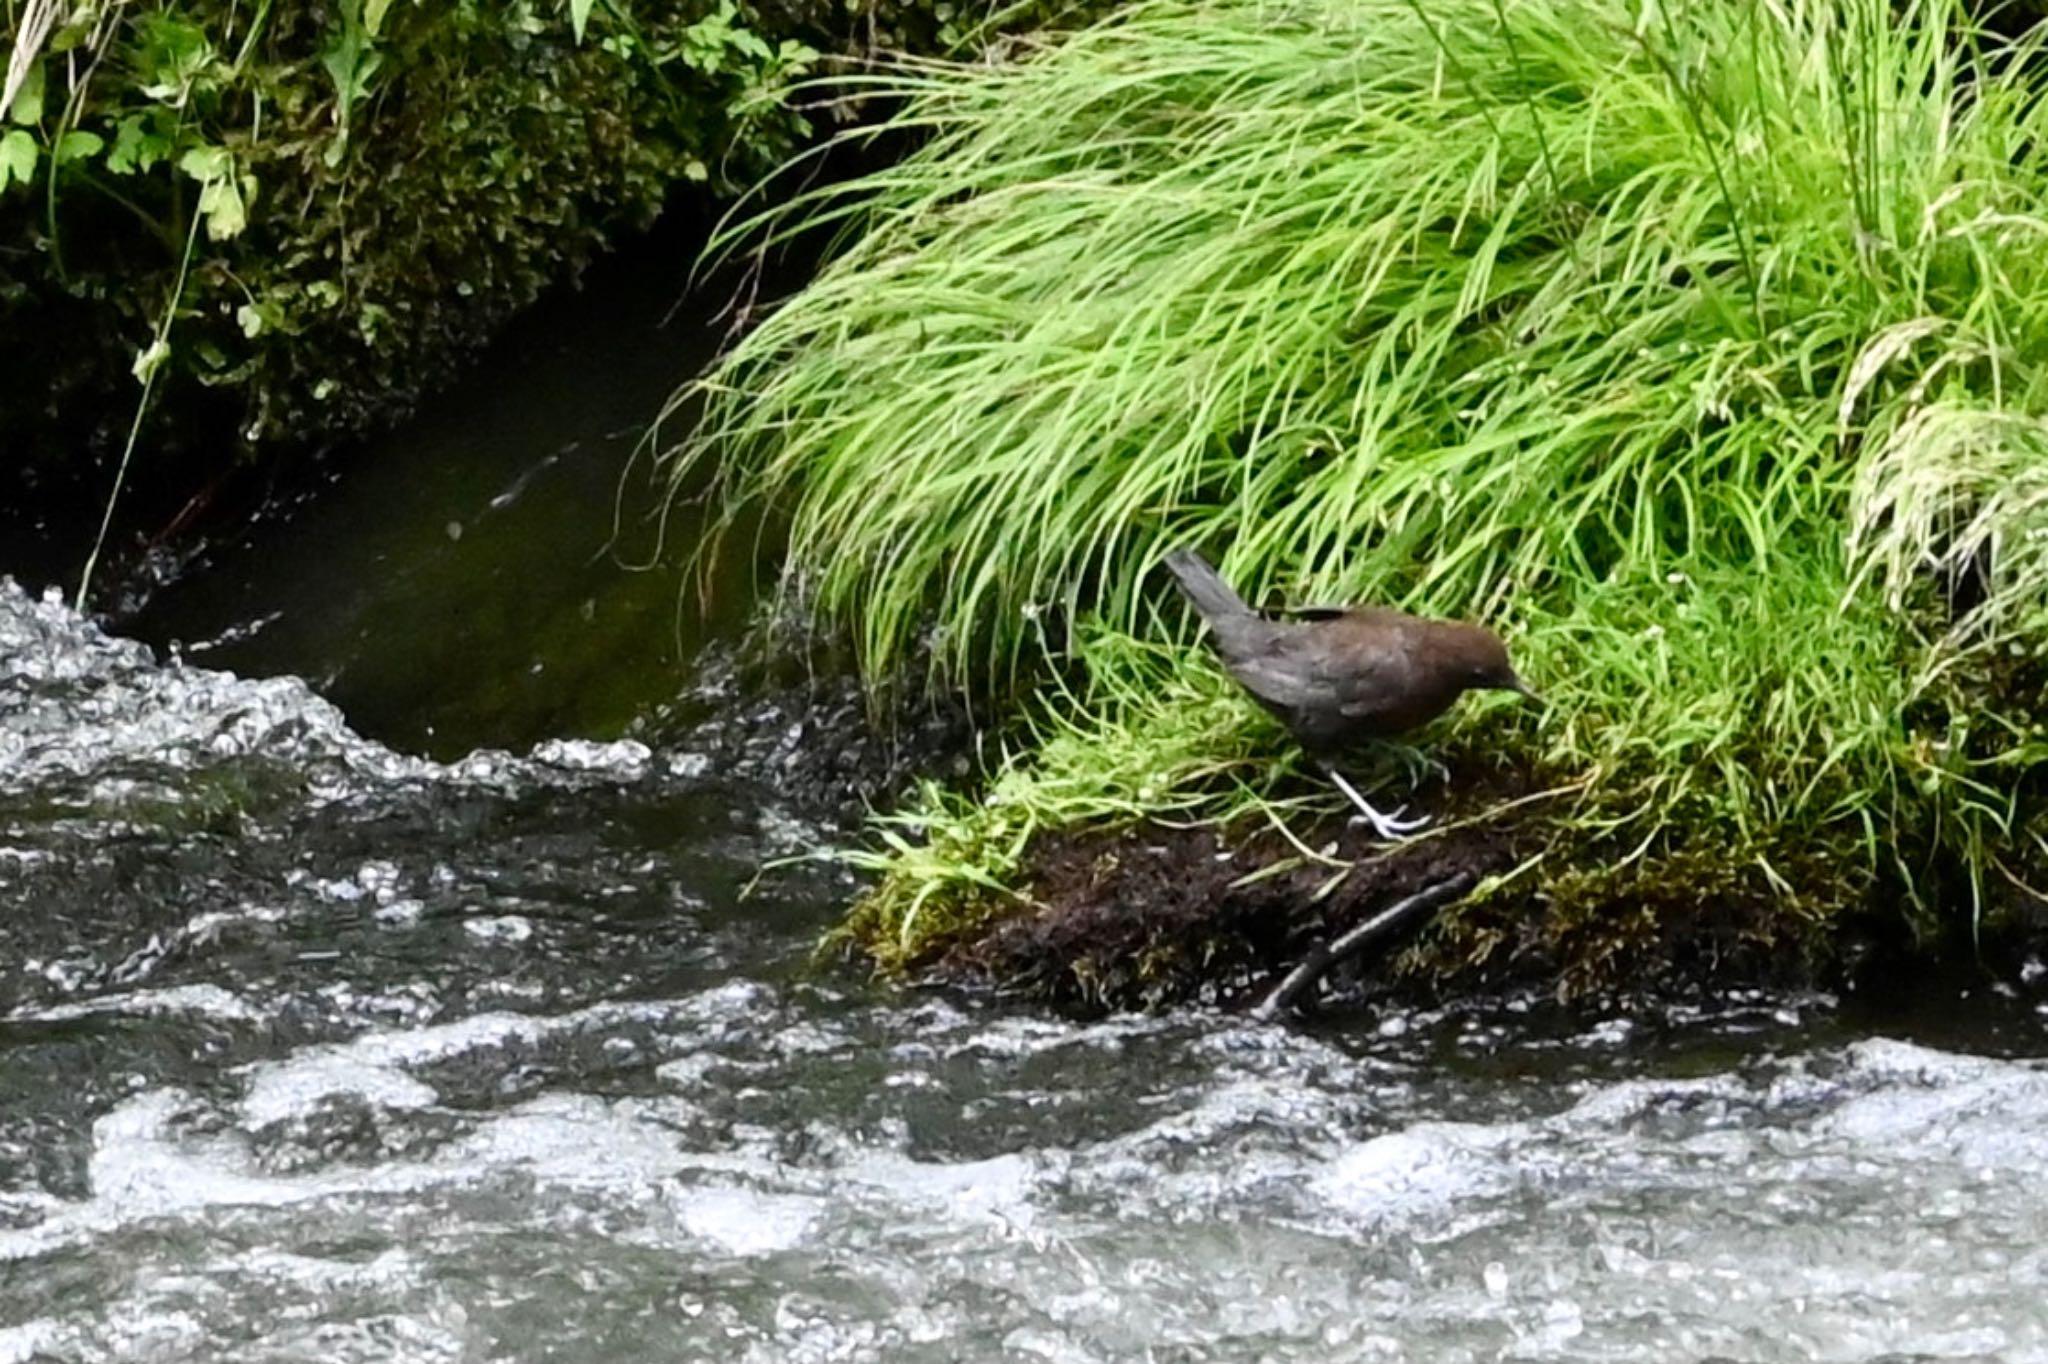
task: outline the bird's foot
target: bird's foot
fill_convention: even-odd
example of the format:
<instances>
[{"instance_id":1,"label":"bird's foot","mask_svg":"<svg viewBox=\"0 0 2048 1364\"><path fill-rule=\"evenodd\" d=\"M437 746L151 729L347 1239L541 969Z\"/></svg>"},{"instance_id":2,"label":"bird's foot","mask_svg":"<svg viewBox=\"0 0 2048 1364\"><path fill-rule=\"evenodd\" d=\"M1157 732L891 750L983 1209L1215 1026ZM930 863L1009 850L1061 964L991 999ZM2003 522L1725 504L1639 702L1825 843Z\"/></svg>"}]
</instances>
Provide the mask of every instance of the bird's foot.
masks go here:
<instances>
[{"instance_id":1,"label":"bird's foot","mask_svg":"<svg viewBox=\"0 0 2048 1364\"><path fill-rule=\"evenodd\" d=\"M1381 838L1389 842L1402 841L1410 834L1428 825L1432 818L1426 814L1407 819L1399 818L1406 806L1397 807L1391 814L1380 812L1369 806L1364 806L1359 816L1354 816L1354 822L1362 821L1370 824Z\"/></svg>"},{"instance_id":2,"label":"bird's foot","mask_svg":"<svg viewBox=\"0 0 2048 1364\"><path fill-rule=\"evenodd\" d=\"M1349 798L1382 839L1397 842L1430 823L1430 816L1423 815L1408 819L1399 818L1406 806L1399 806L1391 815L1378 811L1336 769L1330 768L1328 774L1339 790Z\"/></svg>"}]
</instances>

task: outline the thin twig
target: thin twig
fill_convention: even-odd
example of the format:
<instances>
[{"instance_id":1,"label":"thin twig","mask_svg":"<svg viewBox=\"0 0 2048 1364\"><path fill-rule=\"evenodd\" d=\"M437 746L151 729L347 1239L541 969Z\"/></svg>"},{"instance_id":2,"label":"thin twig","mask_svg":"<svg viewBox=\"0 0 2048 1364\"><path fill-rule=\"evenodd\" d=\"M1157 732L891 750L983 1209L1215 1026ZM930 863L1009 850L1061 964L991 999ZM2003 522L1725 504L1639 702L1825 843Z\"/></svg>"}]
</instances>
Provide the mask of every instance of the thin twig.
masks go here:
<instances>
[{"instance_id":1,"label":"thin twig","mask_svg":"<svg viewBox=\"0 0 2048 1364\"><path fill-rule=\"evenodd\" d=\"M1338 962L1355 956L1416 918L1466 894L1476 882L1472 873L1462 871L1412 894L1309 953L1252 1013L1260 1021L1273 1021L1319 981Z\"/></svg>"}]
</instances>

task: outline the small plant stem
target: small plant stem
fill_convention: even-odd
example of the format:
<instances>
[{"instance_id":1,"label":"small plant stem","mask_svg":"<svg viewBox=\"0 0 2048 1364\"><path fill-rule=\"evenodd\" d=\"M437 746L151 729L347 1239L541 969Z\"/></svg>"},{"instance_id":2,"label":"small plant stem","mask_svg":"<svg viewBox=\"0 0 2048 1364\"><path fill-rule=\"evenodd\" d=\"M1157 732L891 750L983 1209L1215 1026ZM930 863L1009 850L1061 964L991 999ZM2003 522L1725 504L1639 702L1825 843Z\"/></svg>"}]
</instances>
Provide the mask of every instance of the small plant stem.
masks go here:
<instances>
[{"instance_id":1,"label":"small plant stem","mask_svg":"<svg viewBox=\"0 0 2048 1364\"><path fill-rule=\"evenodd\" d=\"M73 605L81 614L85 611L91 579L104 546L153 392L156 378L166 360L159 353L165 346L182 297L203 214L194 214L191 218L175 288L159 320L149 351L154 358L143 378L143 387L92 549L82 570Z\"/></svg>"}]
</instances>

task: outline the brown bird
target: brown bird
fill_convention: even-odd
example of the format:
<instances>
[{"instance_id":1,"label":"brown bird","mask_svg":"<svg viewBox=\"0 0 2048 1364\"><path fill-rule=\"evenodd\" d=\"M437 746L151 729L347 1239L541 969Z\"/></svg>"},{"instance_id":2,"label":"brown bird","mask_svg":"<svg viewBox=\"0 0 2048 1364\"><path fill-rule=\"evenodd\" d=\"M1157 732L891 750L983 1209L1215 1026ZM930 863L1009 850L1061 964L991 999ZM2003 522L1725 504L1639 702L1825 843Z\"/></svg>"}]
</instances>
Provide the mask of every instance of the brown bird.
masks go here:
<instances>
[{"instance_id":1,"label":"brown bird","mask_svg":"<svg viewBox=\"0 0 2048 1364\"><path fill-rule=\"evenodd\" d=\"M1254 611L1198 554L1184 548L1170 551L1164 559L1183 592L1210 627L1213 644L1230 674L1260 703L1277 716L1383 838L1395 839L1426 824L1427 817L1405 820L1376 811L1333 765L1335 754L1365 741L1390 739L1417 728L1444 712L1468 689L1506 689L1541 701L1513 670L1501 639L1489 629L1468 623L1427 619L1380 607L1309 607L1288 612L1298 620L1271 620Z\"/></svg>"}]
</instances>

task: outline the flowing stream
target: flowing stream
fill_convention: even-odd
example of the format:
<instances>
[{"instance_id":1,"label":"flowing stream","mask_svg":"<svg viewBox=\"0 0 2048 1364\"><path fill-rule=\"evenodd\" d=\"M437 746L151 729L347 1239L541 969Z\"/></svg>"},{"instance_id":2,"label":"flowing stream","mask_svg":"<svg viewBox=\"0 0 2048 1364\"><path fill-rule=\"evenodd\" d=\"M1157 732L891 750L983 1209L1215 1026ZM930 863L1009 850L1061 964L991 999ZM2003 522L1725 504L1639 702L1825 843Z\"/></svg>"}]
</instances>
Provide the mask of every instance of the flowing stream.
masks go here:
<instances>
[{"instance_id":1,"label":"flowing stream","mask_svg":"<svg viewBox=\"0 0 2048 1364\"><path fill-rule=\"evenodd\" d=\"M988 1003L877 990L806 966L809 946L848 888L816 864L756 874L835 835L780 798L773 771L723 771L691 747L559 740L432 763L365 740L305 685L171 665L8 583L0 593L0 1361L1651 1360L2048 1359L2048 1091L2038 1010L2007 996L1953 1002L1988 1055L1867 1031L1828 999L1736 999L1695 1015L1574 1021L1533 1005L1380 1017L1312 1033L1203 1014L1076 1023Z\"/></svg>"},{"instance_id":2,"label":"flowing stream","mask_svg":"<svg viewBox=\"0 0 2048 1364\"><path fill-rule=\"evenodd\" d=\"M2048 1360L2048 1014L2023 991L1937 989L1880 1001L1748 996L1634 1015L1577 1016L1533 1000L1274 1028L1210 1013L1078 1023L994 1001L892 991L810 964L810 949L854 887L830 865L785 860L847 837L846 813L814 797L850 723L732 687L725 672L632 671L633 651L695 650L700 619L674 630L673 577L625 579L595 555L633 423L685 361L619 324L620 296L662 293L634 276L581 305L622 348L581 360L540 343L574 328L529 326L531 366L503 357L442 422L439 448L398 453L442 490L371 471L321 500L355 536L304 516L221 557L158 600L136 630L175 651L110 637L51 596L0 579L0 1364L151 1362L925 1361Z\"/></svg>"}]
</instances>

